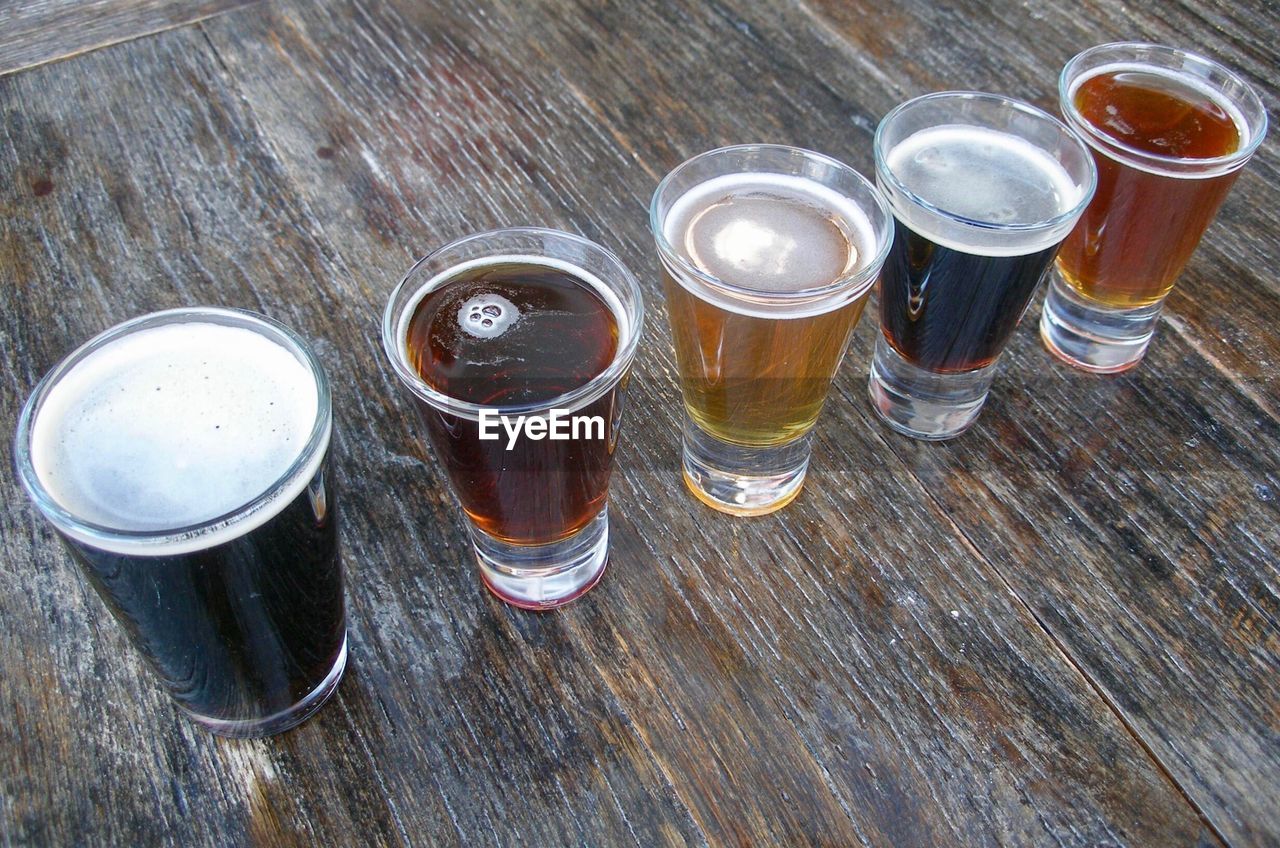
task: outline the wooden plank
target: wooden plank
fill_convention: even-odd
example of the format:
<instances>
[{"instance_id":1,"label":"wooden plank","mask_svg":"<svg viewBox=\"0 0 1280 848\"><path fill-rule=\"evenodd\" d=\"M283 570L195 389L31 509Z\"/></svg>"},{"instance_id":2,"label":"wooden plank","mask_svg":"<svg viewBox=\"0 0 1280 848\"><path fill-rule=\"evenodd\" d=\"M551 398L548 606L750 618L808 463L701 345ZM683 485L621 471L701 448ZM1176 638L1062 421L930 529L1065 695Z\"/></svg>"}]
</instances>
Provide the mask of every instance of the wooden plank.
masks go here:
<instances>
[{"instance_id":1,"label":"wooden plank","mask_svg":"<svg viewBox=\"0 0 1280 848\"><path fill-rule=\"evenodd\" d=\"M1280 354L1280 292L1272 269L1280 259L1280 217L1274 201L1280 181L1280 144L1273 132L1249 165L1174 293L1146 362L1138 372L1116 379L1094 378L1045 361L1030 333L1015 342L996 401L1003 400L985 427L946 450L932 450L895 438L891 444L962 531L987 557L1221 833L1234 845L1280 842L1280 535L1277 528L1280 457L1280 382L1270 365ZM1031 100L1037 69L1047 83L1071 54L1094 43L1132 38L1179 45L1216 57L1246 76L1272 112L1280 100L1274 69L1280 62L1274 10L1262 3L1140 4L1125 17L1111 5L1047 4L1032 9L971 3L953 10L967 25L947 38L902 33L877 56L893 68L912 58L928 71L912 82L936 88L945 74L972 73L974 88L992 88L1012 79ZM864 49L875 28L842 4L823 1L820 22L856 49Z\"/></svg>"},{"instance_id":2,"label":"wooden plank","mask_svg":"<svg viewBox=\"0 0 1280 848\"><path fill-rule=\"evenodd\" d=\"M983 423L955 446L919 446L885 435L886 444L1068 652L1220 832L1243 844L1269 844L1280 830L1275 657L1277 540L1274 503L1277 438L1267 400L1272 390L1215 347L1233 343L1244 350L1271 351L1276 336L1253 317L1277 315L1275 291L1265 262L1232 263L1224 276L1212 266L1214 239L1238 255L1266 257L1274 247L1275 138L1268 141L1231 201L1236 227L1217 226L1191 272L1197 285L1221 288L1212 322L1230 323L1243 302L1244 326L1230 341L1211 342L1208 327L1163 334L1144 370L1114 382L1053 367L1028 329L1017 336ZM993 88L1051 105L1052 82L1059 64L1082 47L1123 35L1071 9L935 10L932 5L882 10L832 3L833 23L802 6L743 4L666 13L667 29L630 9L589 17L576 10L531 17L522 28L631 149L669 155L659 171L684 155L669 149L690 138L685 154L712 143L760 138L815 146L869 169L868 137L878 115L907 96L942 87ZM863 402L869 340L864 326L839 386L850 412L837 426L878 428ZM606 39L632 56L626 75L605 74L601 58L579 47ZM1247 5L1241 14L1255 26L1214 36L1253 45L1263 12ZM701 52L717 55L708 73L695 70ZM859 486L866 470L858 463L842 479ZM773 73L786 77L786 88L758 84ZM717 104L751 102L751 117ZM1033 45L1014 34L1047 30ZM1081 474L1088 477L1089 491L1075 495ZM650 57L639 45L663 45ZM1040 49L1064 54L1037 59Z\"/></svg>"},{"instance_id":3,"label":"wooden plank","mask_svg":"<svg viewBox=\"0 0 1280 848\"><path fill-rule=\"evenodd\" d=\"M835 54L853 59L853 66L872 74L883 67L901 98L943 88L971 88L1019 96L1057 114L1056 80L1063 65L1077 52L1095 44L1119 40L1147 40L1179 47L1213 57L1240 73L1259 94L1271 115L1280 107L1280 82L1274 73L1279 61L1275 5L1261 0L1122 4L1109 0L1084 7L1067 1L1036 4L962 2L939 9L923 1L871 9L834 0L803 0L787 25L811 25L792 39L826 35ZM1172 294L1154 344L1175 333L1223 371L1238 390L1257 402L1272 418L1280 418L1280 373L1271 365L1280 359L1280 337L1274 332L1280 317L1280 283L1273 269L1280 267L1280 210L1275 198L1280 179L1280 142L1274 129L1247 167ZM846 62L830 65L820 76L844 95L859 89L858 75L841 71Z\"/></svg>"},{"instance_id":4,"label":"wooden plank","mask_svg":"<svg viewBox=\"0 0 1280 848\"><path fill-rule=\"evenodd\" d=\"M63 59L83 52L191 23L247 4L256 0L8 0L0 4L0 75L47 62Z\"/></svg>"},{"instance_id":5,"label":"wooden plank","mask_svg":"<svg viewBox=\"0 0 1280 848\"><path fill-rule=\"evenodd\" d=\"M12 433L18 409L39 376L70 348L109 324L152 309L194 303L232 304L271 313L312 339L335 380L338 472L345 485L343 540L347 562L353 664L334 702L305 727L275 740L247 742L216 740L189 726L159 692L17 486L10 461L0 469L0 484L15 507L0 516L5 547L0 598L0 749L8 766L0 778L0 840L7 844L664 844L697 844L701 835L601 676L563 643L561 619L537 620L511 613L478 590L456 523L439 521L448 509L439 481L403 435L406 415L379 360L362 273L354 273L321 234L199 30L186 28L0 80L0 204L6 223L0 242L0 312L0 431Z\"/></svg>"},{"instance_id":6,"label":"wooden plank","mask_svg":"<svg viewBox=\"0 0 1280 848\"><path fill-rule=\"evenodd\" d=\"M644 275L653 317L630 400L632 410L614 489L615 561L609 578L581 603L560 614L575 650L595 663L703 832L716 843L832 840L868 844L1029 842L1167 844L1213 841L1189 807L981 557L953 529L856 404L838 398L823 427L819 468L800 502L781 515L744 523L694 506L677 482L674 370L643 209L658 175L684 156L720 141L850 133L788 92L813 82L713 7L582 8L396 4L286 4L205 27L328 236L350 266L363 268L371 314L412 255L477 227L530 222L574 228L617 248ZM757 87L767 92L750 109L725 107ZM397 446L413 439L409 420L383 438ZM793 758L797 738L813 762Z\"/></svg>"}]
</instances>

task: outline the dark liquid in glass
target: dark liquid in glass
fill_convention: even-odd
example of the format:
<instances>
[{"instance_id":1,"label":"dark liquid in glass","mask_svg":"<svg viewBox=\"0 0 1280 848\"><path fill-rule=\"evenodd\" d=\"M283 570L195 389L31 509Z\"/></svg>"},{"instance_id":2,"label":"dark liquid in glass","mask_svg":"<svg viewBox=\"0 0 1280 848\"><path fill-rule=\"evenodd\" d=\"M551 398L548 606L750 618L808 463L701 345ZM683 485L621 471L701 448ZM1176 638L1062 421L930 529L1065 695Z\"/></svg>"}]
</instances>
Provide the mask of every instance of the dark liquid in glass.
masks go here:
<instances>
[{"instance_id":1,"label":"dark liquid in glass","mask_svg":"<svg viewBox=\"0 0 1280 848\"><path fill-rule=\"evenodd\" d=\"M610 365L620 344L618 319L594 286L561 268L527 262L497 262L467 269L435 286L418 304L409 323L406 342L409 361L427 384L453 398L496 410L548 401L586 384ZM434 449L452 481L464 511L487 533L506 542L540 545L568 537L583 527L604 508L620 413L620 385L567 415L599 417L603 425L588 438L533 440L521 434L510 451L508 433L499 426L497 440L481 440L478 420L441 411L418 401Z\"/></svg>"},{"instance_id":2,"label":"dark liquid in glass","mask_svg":"<svg viewBox=\"0 0 1280 848\"><path fill-rule=\"evenodd\" d=\"M334 666L345 639L343 584L336 528L335 499L326 460L310 485L279 513L243 536L201 551L169 556L135 556L101 550L64 536L63 541L134 642L151 663L172 695L186 710L203 717L229 721L263 718L287 709L315 690Z\"/></svg>"},{"instance_id":3,"label":"dark liquid in glass","mask_svg":"<svg viewBox=\"0 0 1280 848\"><path fill-rule=\"evenodd\" d=\"M882 271L880 286L882 329L886 339L899 354L918 367L940 372L962 372L993 364L1020 320L1059 248L1056 244L1036 252L1018 256L989 256L970 254L934 243L896 220L893 245Z\"/></svg>"}]
</instances>

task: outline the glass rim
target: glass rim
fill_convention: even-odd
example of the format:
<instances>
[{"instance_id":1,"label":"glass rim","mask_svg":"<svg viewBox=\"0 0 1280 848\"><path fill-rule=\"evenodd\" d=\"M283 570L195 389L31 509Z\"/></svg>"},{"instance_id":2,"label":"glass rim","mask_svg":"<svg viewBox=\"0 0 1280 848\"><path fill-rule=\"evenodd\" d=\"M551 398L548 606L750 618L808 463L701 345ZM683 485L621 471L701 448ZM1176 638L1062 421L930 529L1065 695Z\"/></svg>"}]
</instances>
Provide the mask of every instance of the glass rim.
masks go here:
<instances>
[{"instance_id":1,"label":"glass rim","mask_svg":"<svg viewBox=\"0 0 1280 848\"><path fill-rule=\"evenodd\" d=\"M642 334L644 311L643 294L637 279L615 253L599 244L580 235L550 228L523 226L493 229L471 234L444 244L417 260L392 290L383 313L382 336L384 351L398 377L417 396L437 408L467 417L477 417L483 410L506 416L547 412L553 409L578 409L622 379L633 360ZM612 265L634 305L630 306L619 297L619 303L628 326L629 336L619 344L608 366L583 384L548 400L496 406L465 401L442 392L428 384L408 362L398 333L402 310L396 310L397 300L423 266L445 252L473 242L518 234L567 241L595 252ZM480 256L457 262L423 282L442 276L465 261L470 262L512 255L508 253L494 253L489 257ZM556 259L548 256L530 253L530 258ZM578 268L586 276L599 276L584 269ZM572 265L568 260L557 260Z\"/></svg>"},{"instance_id":2,"label":"glass rim","mask_svg":"<svg viewBox=\"0 0 1280 848\"><path fill-rule=\"evenodd\" d=\"M176 546L198 541L201 537L259 511L314 461L318 451L327 448L331 437L332 399L329 377L307 342L296 331L265 315L236 307L199 306L174 308L144 314L109 327L66 354L39 381L22 409L15 437L15 462L20 480L37 507L56 527L83 541L97 540L107 549L113 544L135 548ZM202 321L244 327L261 333L261 327L279 334L312 375L317 388L317 411L309 436L292 462L266 489L232 510L202 521L176 527L147 530L129 530L86 520L63 506L43 484L35 468L31 452L32 429L40 407L57 384L86 357L122 337L144 329L170 324L194 323Z\"/></svg>"},{"instance_id":3,"label":"glass rim","mask_svg":"<svg viewBox=\"0 0 1280 848\"><path fill-rule=\"evenodd\" d=\"M887 201L873 182L850 166L828 155L808 149L789 145L759 143L728 145L702 152L682 162L664 176L653 193L649 209L650 228L663 261L675 264L679 270L712 289L722 291L735 298L749 302L783 305L795 305L849 292L860 294L874 284L892 245L892 213ZM659 213L658 202L678 174L695 164L730 153L742 153L759 150L786 152L826 165L855 178L876 202L875 212L884 218L885 237L876 236L876 249L870 261L861 264L859 268L824 286L780 292L743 286L725 281L700 269L674 249L665 233L665 216ZM866 214L874 230L876 222L873 215ZM860 202L858 208L868 212Z\"/></svg>"},{"instance_id":4,"label":"glass rim","mask_svg":"<svg viewBox=\"0 0 1280 848\"><path fill-rule=\"evenodd\" d=\"M1097 183L1097 171L1088 145L1069 125L1046 111L1027 102L1003 95L967 90L947 90L918 96L898 104L883 117L877 127L873 141L873 151L877 175L891 185L894 191L929 212L950 221L966 226L991 232L1013 232L1030 233L1050 230L1066 224L1078 216L1092 199ZM1087 180L1082 186L1080 199L1067 210L1052 217L1031 223L999 224L975 219L949 211L927 200L905 185L888 166L883 137L887 126L905 111L921 103L952 99L982 101L1009 107L1017 111L1056 126L1072 144L1076 145L1089 166Z\"/></svg>"},{"instance_id":5,"label":"glass rim","mask_svg":"<svg viewBox=\"0 0 1280 848\"><path fill-rule=\"evenodd\" d=\"M1150 42L1118 41L1093 46L1075 55L1063 68L1058 79L1058 96L1061 110L1074 129L1088 139L1095 140L1108 149L1154 167L1173 167L1177 173L1187 173L1181 169L1194 165L1197 171L1228 172L1244 165L1264 140L1269 123L1266 109L1255 89L1236 72L1220 62L1191 51ZM1260 126L1247 145L1222 156L1201 158L1169 156L1139 149L1111 136L1083 117L1076 108L1071 95L1072 84L1081 76L1077 68L1083 61L1105 51L1118 49L1141 50L1190 61L1204 69L1222 74L1247 93L1248 107L1261 116ZM1135 59L1125 63L1156 68L1160 70L1177 70ZM1217 85L1214 93L1224 96ZM1244 112L1234 101L1232 105ZM1208 83L1207 78L1200 78L1202 82Z\"/></svg>"}]
</instances>

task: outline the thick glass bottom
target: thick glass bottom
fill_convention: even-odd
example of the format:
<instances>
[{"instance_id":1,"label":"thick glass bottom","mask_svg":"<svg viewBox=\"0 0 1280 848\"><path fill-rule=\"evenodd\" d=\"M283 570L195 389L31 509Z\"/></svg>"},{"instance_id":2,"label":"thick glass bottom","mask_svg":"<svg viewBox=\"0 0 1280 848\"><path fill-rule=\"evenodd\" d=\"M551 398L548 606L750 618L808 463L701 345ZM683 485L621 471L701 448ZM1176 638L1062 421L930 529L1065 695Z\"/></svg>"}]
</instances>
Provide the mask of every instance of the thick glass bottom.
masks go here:
<instances>
[{"instance_id":1,"label":"thick glass bottom","mask_svg":"<svg viewBox=\"0 0 1280 848\"><path fill-rule=\"evenodd\" d=\"M720 440L702 430L686 416L684 424L682 460L682 474L688 488L703 503L717 510L739 516L763 515L780 509L796 498L803 486L811 451L809 433L785 444L765 447L745 447Z\"/></svg>"},{"instance_id":2,"label":"thick glass bottom","mask_svg":"<svg viewBox=\"0 0 1280 848\"><path fill-rule=\"evenodd\" d=\"M885 423L899 433L921 440L944 440L960 435L975 422L984 404L997 367L995 363L972 371L944 373L926 370L907 361L880 335L877 339L869 378L868 389L872 407Z\"/></svg>"},{"instance_id":3,"label":"thick glass bottom","mask_svg":"<svg viewBox=\"0 0 1280 848\"><path fill-rule=\"evenodd\" d=\"M1108 307L1082 298L1055 270L1041 316L1040 333L1045 346L1055 356L1074 367L1096 373L1119 373L1135 367L1143 357L1152 337L1164 302L1128 309Z\"/></svg>"},{"instance_id":4,"label":"thick glass bottom","mask_svg":"<svg viewBox=\"0 0 1280 848\"><path fill-rule=\"evenodd\" d=\"M480 573L487 588L501 600L523 609L548 610L564 605L582 596L600 580L607 564L609 535L607 506L577 533L569 538L545 545L522 545L501 541L473 527L471 533Z\"/></svg>"},{"instance_id":5,"label":"thick glass bottom","mask_svg":"<svg viewBox=\"0 0 1280 848\"><path fill-rule=\"evenodd\" d=\"M340 650L330 670L313 690L291 707L266 717L246 720L228 720L215 718L184 710L193 721L215 735L236 738L266 737L284 732L304 722L316 713L334 693L345 670L347 659L347 638L344 634Z\"/></svg>"}]
</instances>

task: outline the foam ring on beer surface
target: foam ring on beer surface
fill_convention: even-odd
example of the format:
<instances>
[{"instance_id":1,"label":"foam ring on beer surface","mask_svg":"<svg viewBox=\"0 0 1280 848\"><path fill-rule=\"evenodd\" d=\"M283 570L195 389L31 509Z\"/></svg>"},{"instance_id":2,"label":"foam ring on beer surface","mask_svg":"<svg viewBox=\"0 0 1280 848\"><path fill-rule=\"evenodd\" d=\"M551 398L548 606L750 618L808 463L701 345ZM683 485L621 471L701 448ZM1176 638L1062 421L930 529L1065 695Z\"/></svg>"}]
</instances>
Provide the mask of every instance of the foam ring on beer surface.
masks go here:
<instances>
[{"instance_id":1,"label":"foam ring on beer surface","mask_svg":"<svg viewBox=\"0 0 1280 848\"><path fill-rule=\"evenodd\" d=\"M79 521L118 532L141 534L136 542L103 539L66 526L61 529L96 546L125 553L169 555L207 547L241 535L269 519L299 494L320 467L329 432L305 469L299 469L267 505L232 516L273 489L305 452L319 412L319 391L313 373L291 350L251 328L194 320L148 327L113 339L75 363L48 391L31 426L31 457L37 477L54 501ZM164 543L148 542L145 536L196 527L226 516L227 522Z\"/></svg>"},{"instance_id":2,"label":"foam ring on beer surface","mask_svg":"<svg viewBox=\"0 0 1280 848\"><path fill-rule=\"evenodd\" d=\"M774 319L798 318L829 312L863 290L858 287L839 289L840 280L857 276L875 256L875 230L867 214L847 196L807 177L761 171L724 174L694 185L679 196L664 216L663 235L677 254L701 274L734 290L724 290L676 268L667 268L678 283L721 308L744 315ZM809 290L821 293L808 297Z\"/></svg>"},{"instance_id":3,"label":"foam ring on beer surface","mask_svg":"<svg viewBox=\"0 0 1280 848\"><path fill-rule=\"evenodd\" d=\"M1124 61L1105 64L1088 70L1073 81L1068 92L1068 98L1073 104L1081 86L1101 75L1132 73L1147 77L1162 77L1193 90L1226 112L1235 125L1239 134L1238 148L1231 153L1208 160L1171 156L1134 147L1076 113L1070 117L1084 129L1078 134L1094 149L1135 169L1162 176L1185 179L1202 179L1221 175L1242 166L1249 156L1243 154L1255 146L1257 136L1241 108L1203 79L1187 71L1137 62ZM1185 172L1173 167L1159 167L1163 164L1174 165L1196 164L1201 162L1216 162L1218 166L1201 171Z\"/></svg>"},{"instance_id":4,"label":"foam ring on beer surface","mask_svg":"<svg viewBox=\"0 0 1280 848\"><path fill-rule=\"evenodd\" d=\"M1082 190L1053 155L1012 133L964 124L947 124L918 130L895 145L884 158L890 177L878 172L878 181L895 213L908 227L947 247L975 255L1012 256L1033 253L1063 240L1074 224L1074 219L1057 220L1079 204ZM923 204L912 203L902 197L903 189Z\"/></svg>"}]
</instances>

